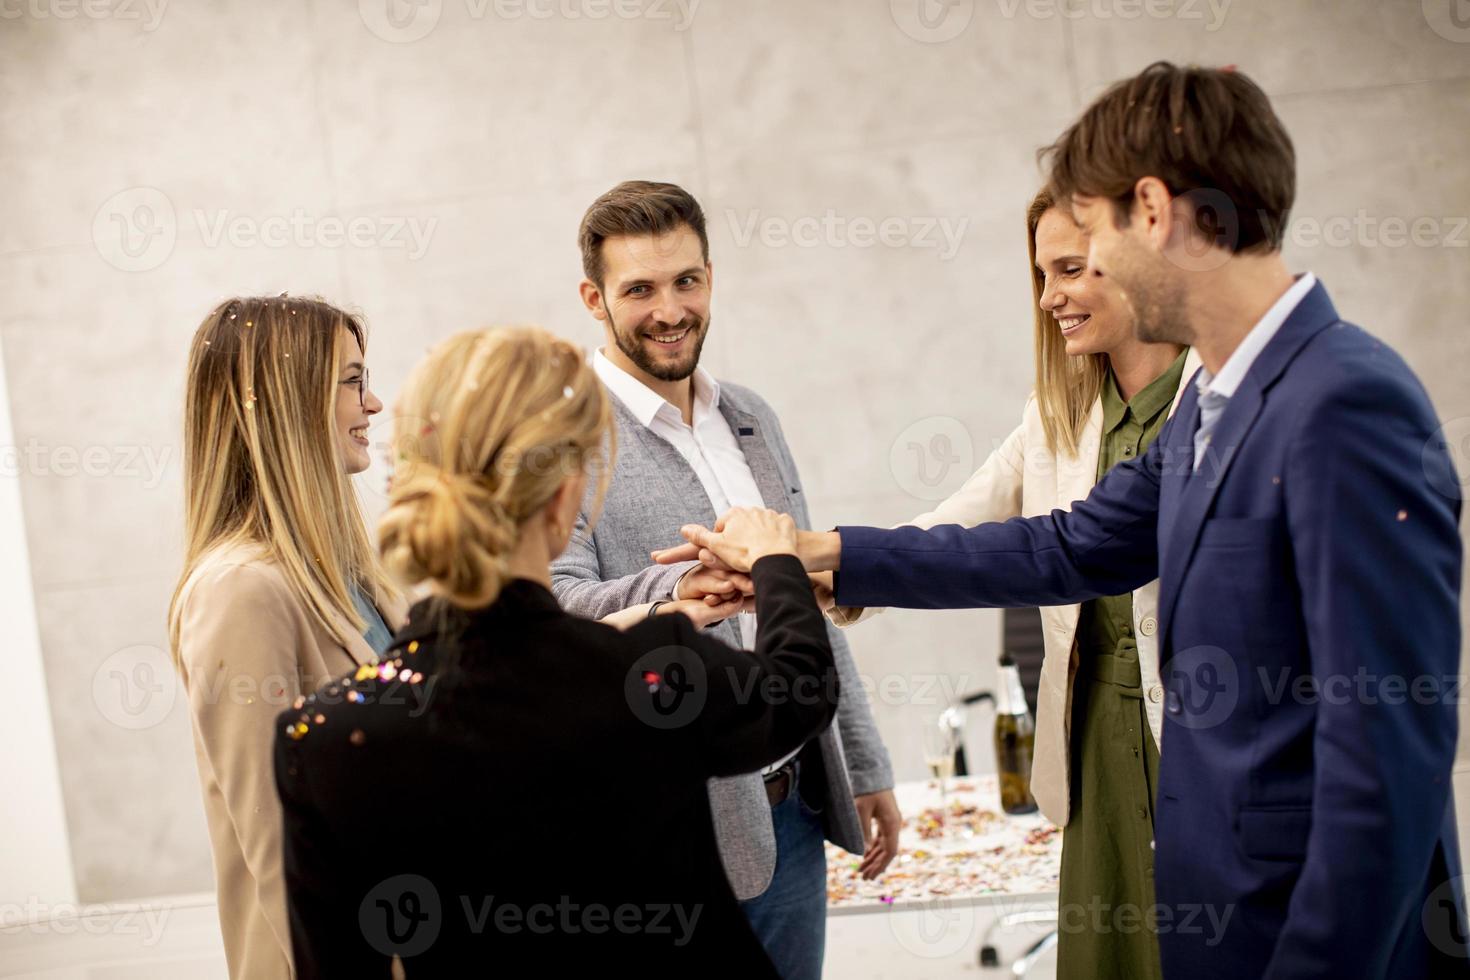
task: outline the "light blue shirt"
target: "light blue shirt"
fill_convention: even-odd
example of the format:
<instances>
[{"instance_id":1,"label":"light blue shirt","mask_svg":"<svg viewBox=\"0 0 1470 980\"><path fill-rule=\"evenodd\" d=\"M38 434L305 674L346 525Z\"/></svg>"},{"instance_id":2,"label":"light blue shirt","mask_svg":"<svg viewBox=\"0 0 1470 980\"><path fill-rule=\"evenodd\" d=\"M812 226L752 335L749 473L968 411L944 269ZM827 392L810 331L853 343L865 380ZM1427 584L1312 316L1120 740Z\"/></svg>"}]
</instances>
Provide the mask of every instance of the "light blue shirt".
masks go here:
<instances>
[{"instance_id":1,"label":"light blue shirt","mask_svg":"<svg viewBox=\"0 0 1470 980\"><path fill-rule=\"evenodd\" d=\"M1278 299L1241 342L1222 367L1218 375L1211 375L1207 368L1201 368L1195 382L1199 393L1200 422L1194 437L1194 470L1197 471L1208 447L1216 423L1253 363L1279 330L1294 309L1316 283L1315 275L1310 272L1300 276Z\"/></svg>"},{"instance_id":2,"label":"light blue shirt","mask_svg":"<svg viewBox=\"0 0 1470 980\"><path fill-rule=\"evenodd\" d=\"M374 652L380 656L388 649L392 639L392 634L375 605L364 596L355 584L349 587L356 610L368 625L363 635L366 642L373 648Z\"/></svg>"}]
</instances>

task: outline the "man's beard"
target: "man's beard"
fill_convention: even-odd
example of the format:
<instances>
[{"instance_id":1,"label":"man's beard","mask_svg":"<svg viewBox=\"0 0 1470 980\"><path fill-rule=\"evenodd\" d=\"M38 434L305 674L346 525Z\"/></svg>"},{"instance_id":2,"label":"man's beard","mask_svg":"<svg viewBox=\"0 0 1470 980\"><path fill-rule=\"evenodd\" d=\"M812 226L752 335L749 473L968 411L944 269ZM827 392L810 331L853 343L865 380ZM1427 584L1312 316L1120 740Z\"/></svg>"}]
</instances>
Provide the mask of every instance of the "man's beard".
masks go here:
<instances>
[{"instance_id":1,"label":"man's beard","mask_svg":"<svg viewBox=\"0 0 1470 980\"><path fill-rule=\"evenodd\" d=\"M684 355L676 360L660 359L642 346L642 332L627 337L613 319L611 311L607 309L608 321L611 326L614 340L618 347L640 370L661 381L681 381L687 379L697 367L710 320L688 315L670 329L659 331L675 333L686 329L692 331L692 347L686 347Z\"/></svg>"},{"instance_id":2,"label":"man's beard","mask_svg":"<svg viewBox=\"0 0 1470 980\"><path fill-rule=\"evenodd\" d=\"M1193 332L1188 321L1184 287L1177 278L1148 271L1131 270L1115 278L1130 312L1132 332L1138 340L1147 343L1170 343L1188 345L1193 343Z\"/></svg>"}]
</instances>

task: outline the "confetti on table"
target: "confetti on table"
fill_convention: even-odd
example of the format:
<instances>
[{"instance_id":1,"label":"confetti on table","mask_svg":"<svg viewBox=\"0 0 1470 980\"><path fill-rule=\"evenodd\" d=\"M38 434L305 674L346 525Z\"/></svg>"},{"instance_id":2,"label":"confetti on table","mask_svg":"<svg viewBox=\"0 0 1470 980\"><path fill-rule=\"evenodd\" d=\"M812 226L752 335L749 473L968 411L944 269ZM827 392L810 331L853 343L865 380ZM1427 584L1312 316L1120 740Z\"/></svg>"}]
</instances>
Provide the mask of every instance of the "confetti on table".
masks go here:
<instances>
[{"instance_id":1,"label":"confetti on table","mask_svg":"<svg viewBox=\"0 0 1470 980\"><path fill-rule=\"evenodd\" d=\"M1061 830L1039 815L1009 817L1001 812L993 778L981 777L951 785L947 806L936 807L937 791L931 783L927 795L920 786L918 795L932 805L917 808L899 800L906 816L900 834L899 853L884 874L872 882L861 879L860 861L828 842L828 906L871 906L875 908L942 897L955 899L995 895L1056 892L1061 848Z\"/></svg>"}]
</instances>

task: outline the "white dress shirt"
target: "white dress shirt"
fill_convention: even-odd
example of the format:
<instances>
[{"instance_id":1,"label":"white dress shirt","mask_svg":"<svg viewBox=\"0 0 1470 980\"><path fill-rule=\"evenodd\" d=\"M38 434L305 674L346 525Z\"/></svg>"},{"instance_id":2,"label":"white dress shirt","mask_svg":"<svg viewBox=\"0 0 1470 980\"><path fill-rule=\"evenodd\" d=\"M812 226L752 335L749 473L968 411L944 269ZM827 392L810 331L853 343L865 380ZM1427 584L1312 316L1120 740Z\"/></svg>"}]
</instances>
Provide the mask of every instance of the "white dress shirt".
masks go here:
<instances>
[{"instance_id":1,"label":"white dress shirt","mask_svg":"<svg viewBox=\"0 0 1470 980\"><path fill-rule=\"evenodd\" d=\"M695 472L717 518L734 506L765 507L764 502L738 441L719 408L720 385L706 370L697 367L693 375L693 425L685 424L678 408L615 364L599 348L593 356L593 367L605 386L628 407L641 424L676 448ZM743 647L753 649L755 643L756 619L754 613L739 613L738 621Z\"/></svg>"},{"instance_id":2,"label":"white dress shirt","mask_svg":"<svg viewBox=\"0 0 1470 980\"><path fill-rule=\"evenodd\" d=\"M603 384L627 407L642 425L674 446L694 470L718 518L734 506L761 507L766 506L737 439L719 408L720 389L717 380L702 368L696 368L692 376L693 386L692 425L686 424L678 408L608 359L599 347L593 358L593 367ZM756 614L743 612L736 615L744 649L755 648ZM799 749L762 769L763 775L775 772L798 754Z\"/></svg>"},{"instance_id":3,"label":"white dress shirt","mask_svg":"<svg viewBox=\"0 0 1470 980\"><path fill-rule=\"evenodd\" d=\"M1195 436L1194 470L1198 470L1214 427L1230 398L1234 395L1253 363L1275 335L1295 308L1316 283L1315 274L1308 272L1299 277L1268 310L1243 339L1215 376L1202 366L1196 379L1201 411L1200 424Z\"/></svg>"}]
</instances>

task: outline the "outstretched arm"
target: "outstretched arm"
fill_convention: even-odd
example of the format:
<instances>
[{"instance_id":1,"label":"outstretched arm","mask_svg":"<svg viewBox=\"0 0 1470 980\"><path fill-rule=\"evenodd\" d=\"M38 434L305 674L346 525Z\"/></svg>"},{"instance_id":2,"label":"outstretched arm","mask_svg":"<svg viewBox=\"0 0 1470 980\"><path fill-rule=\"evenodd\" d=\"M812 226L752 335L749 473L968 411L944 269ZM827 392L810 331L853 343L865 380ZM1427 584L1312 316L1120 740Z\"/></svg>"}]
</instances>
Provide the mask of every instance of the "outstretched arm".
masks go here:
<instances>
[{"instance_id":1,"label":"outstretched arm","mask_svg":"<svg viewBox=\"0 0 1470 980\"><path fill-rule=\"evenodd\" d=\"M841 605L926 608L1012 607L1061 604L1128 592L1158 577L1157 518L1161 437L1143 458L1122 463L1109 472L1088 497L1069 511L966 528L948 524L929 529L845 527L829 532L801 532L798 536L798 553L808 571L835 570L836 601ZM719 522L713 530L690 524L681 530L689 544L656 554L659 563L696 559L741 570L748 559L722 537Z\"/></svg>"}]
</instances>

